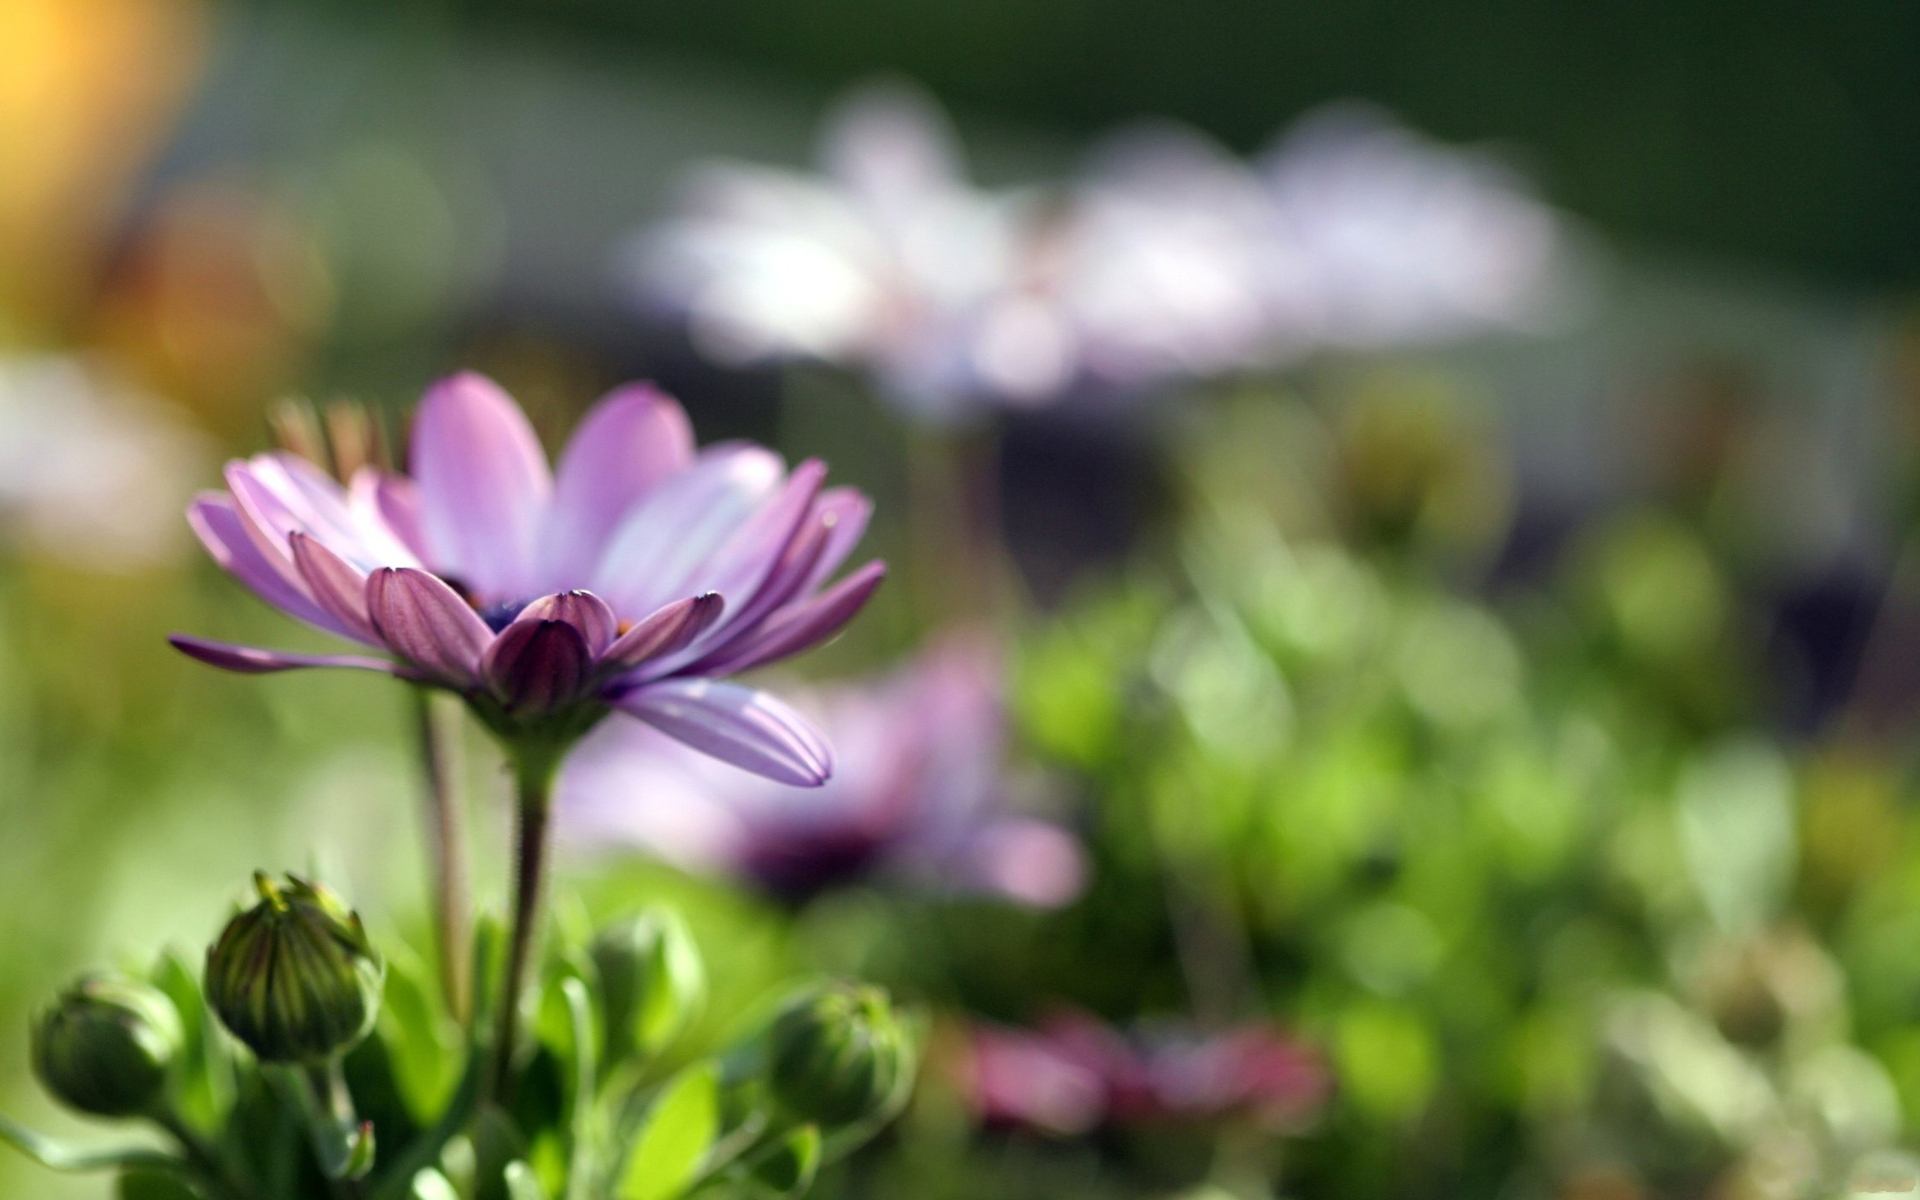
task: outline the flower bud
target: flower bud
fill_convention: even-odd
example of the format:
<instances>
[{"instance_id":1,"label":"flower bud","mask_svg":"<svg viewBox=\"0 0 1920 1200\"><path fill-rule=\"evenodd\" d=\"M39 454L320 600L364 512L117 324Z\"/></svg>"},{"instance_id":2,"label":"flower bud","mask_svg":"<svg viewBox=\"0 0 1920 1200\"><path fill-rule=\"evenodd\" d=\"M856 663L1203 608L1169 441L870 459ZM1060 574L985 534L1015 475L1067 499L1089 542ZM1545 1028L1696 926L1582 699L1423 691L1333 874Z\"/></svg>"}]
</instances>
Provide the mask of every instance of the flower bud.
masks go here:
<instances>
[{"instance_id":1,"label":"flower bud","mask_svg":"<svg viewBox=\"0 0 1920 1200\"><path fill-rule=\"evenodd\" d=\"M257 872L254 880L262 902L231 920L207 955L205 995L224 1025L265 1063L320 1062L349 1050L371 1030L378 1012L385 967L372 948L358 916L325 887L288 875L284 886Z\"/></svg>"},{"instance_id":2,"label":"flower bud","mask_svg":"<svg viewBox=\"0 0 1920 1200\"><path fill-rule=\"evenodd\" d=\"M699 1009L705 994L705 969L686 927L677 914L665 909L649 911L602 929L594 938L590 952L598 972L606 1027L604 1042L609 1060L623 1059L636 1051L647 1054L658 1052L683 1028Z\"/></svg>"},{"instance_id":3,"label":"flower bud","mask_svg":"<svg viewBox=\"0 0 1920 1200\"><path fill-rule=\"evenodd\" d=\"M912 1069L911 1040L881 989L833 983L802 996L781 1012L770 1029L770 1083L775 1098L794 1115L830 1130L883 1114L896 1097Z\"/></svg>"},{"instance_id":4,"label":"flower bud","mask_svg":"<svg viewBox=\"0 0 1920 1200\"><path fill-rule=\"evenodd\" d=\"M34 1023L32 1039L33 1068L40 1081L56 1097L81 1112L108 1117L131 1116L150 1109L162 1096L170 1066L181 1048L184 1031L176 1008L163 992L132 977L101 974L82 978L65 991Z\"/></svg>"}]
</instances>

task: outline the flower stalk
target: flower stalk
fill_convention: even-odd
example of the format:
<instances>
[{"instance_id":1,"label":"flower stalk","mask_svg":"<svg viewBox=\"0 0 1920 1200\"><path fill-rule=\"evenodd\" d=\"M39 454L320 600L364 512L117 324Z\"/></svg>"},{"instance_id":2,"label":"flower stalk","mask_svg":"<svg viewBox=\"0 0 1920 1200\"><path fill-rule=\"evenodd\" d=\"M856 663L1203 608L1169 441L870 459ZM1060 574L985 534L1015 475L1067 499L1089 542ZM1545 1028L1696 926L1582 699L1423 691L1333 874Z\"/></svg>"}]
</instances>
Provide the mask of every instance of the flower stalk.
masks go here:
<instances>
[{"instance_id":1,"label":"flower stalk","mask_svg":"<svg viewBox=\"0 0 1920 1200\"><path fill-rule=\"evenodd\" d=\"M451 1017L464 1028L471 1018L471 901L465 816L458 785L460 773L458 713L425 689L417 689L415 698L418 734L426 786L428 847L430 859L431 889L443 996Z\"/></svg>"},{"instance_id":2,"label":"flower stalk","mask_svg":"<svg viewBox=\"0 0 1920 1200\"><path fill-rule=\"evenodd\" d=\"M565 749L536 742L516 745L511 750L516 786L516 829L508 954L496 1016L496 1027L486 1095L495 1105L503 1106L510 1100L513 1064L519 1033L520 1007L542 917L549 850L549 830L553 782Z\"/></svg>"}]
</instances>

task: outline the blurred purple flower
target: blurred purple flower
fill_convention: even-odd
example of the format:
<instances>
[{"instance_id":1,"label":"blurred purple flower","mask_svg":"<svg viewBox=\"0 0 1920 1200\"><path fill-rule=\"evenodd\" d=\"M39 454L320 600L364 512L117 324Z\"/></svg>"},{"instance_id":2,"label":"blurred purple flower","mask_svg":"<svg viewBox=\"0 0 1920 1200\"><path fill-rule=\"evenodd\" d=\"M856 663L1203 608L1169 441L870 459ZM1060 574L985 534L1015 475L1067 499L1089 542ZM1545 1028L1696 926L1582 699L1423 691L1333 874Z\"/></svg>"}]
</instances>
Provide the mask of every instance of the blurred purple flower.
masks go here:
<instances>
[{"instance_id":1,"label":"blurred purple flower","mask_svg":"<svg viewBox=\"0 0 1920 1200\"><path fill-rule=\"evenodd\" d=\"M633 259L646 298L685 319L697 347L719 361L738 364L805 357L856 366L872 373L888 398L917 416L946 420L986 397L1016 403L1049 397L1063 385L1073 364L1052 312L1025 299L1023 277L1039 268L1036 240L1043 227L1031 196L982 192L966 181L954 132L928 96L898 85L859 91L837 109L826 124L816 175L737 163L711 163L687 179L678 213L634 244Z\"/></svg>"},{"instance_id":2,"label":"blurred purple flower","mask_svg":"<svg viewBox=\"0 0 1920 1200\"><path fill-rule=\"evenodd\" d=\"M1004 811L1006 781L1002 755L1005 729L995 655L986 641L953 636L881 682L824 691L808 707L837 748L837 771L829 785L808 793L727 773L648 730L624 723L595 732L569 761L560 783L557 818L560 838L582 848L631 845L688 870L733 874L793 902L860 879L895 879L941 889L999 895L1025 904L1051 906L1068 902L1080 889L1084 867L1075 841L1055 826Z\"/></svg>"},{"instance_id":3,"label":"blurred purple flower","mask_svg":"<svg viewBox=\"0 0 1920 1200\"><path fill-rule=\"evenodd\" d=\"M1569 267L1566 235L1556 214L1536 198L1518 175L1491 157L1430 141L1373 107L1348 101L1308 113L1257 162L1293 265L1316 303L1316 340L1336 347L1371 348L1454 339L1489 330L1538 330L1557 314Z\"/></svg>"},{"instance_id":4,"label":"blurred purple flower","mask_svg":"<svg viewBox=\"0 0 1920 1200\"><path fill-rule=\"evenodd\" d=\"M553 474L532 428L507 393L483 376L467 372L430 387L413 424L410 478L363 468L345 488L296 455L268 454L227 464L228 491L201 495L188 519L215 560L255 593L291 616L380 652L378 656L296 654L173 637L179 650L216 666L249 674L323 665L372 669L459 692L496 733L563 744L615 708L706 754L790 784L819 785L833 772L830 747L805 719L771 695L723 678L798 653L835 634L862 606L885 572L876 561L823 588L866 528L870 502L852 489L820 490L826 468L811 459L789 472L771 450L729 442L695 453L690 425L677 402L646 384L617 389L585 417Z\"/></svg>"},{"instance_id":5,"label":"blurred purple flower","mask_svg":"<svg viewBox=\"0 0 1920 1200\"><path fill-rule=\"evenodd\" d=\"M1245 1025L1211 1035L1165 1025L1127 1034L1082 1013L1057 1014L1036 1031L981 1024L970 1030L953 1072L978 1117L986 1123L1027 1127L1058 1135L1080 1134L1103 1124L1132 1125L1172 1124L1241 1119L1274 1129L1298 1128L1320 1108L1331 1090L1331 1078L1318 1051L1265 1025Z\"/></svg>"},{"instance_id":6,"label":"blurred purple flower","mask_svg":"<svg viewBox=\"0 0 1920 1200\"><path fill-rule=\"evenodd\" d=\"M922 93L882 87L857 94L828 122L818 176L738 164L712 165L689 181L679 213L637 245L636 269L649 298L687 321L697 346L723 363L807 357L861 368L912 414L947 419L981 403L1040 404L1080 389L1127 392L1168 378L1199 377L1274 365L1323 348L1375 348L1449 340L1497 329L1537 329L1559 311L1568 262L1560 220L1493 159L1430 142L1369 107L1344 103L1308 115L1253 164L1195 132L1166 122L1124 132L1105 143L1076 182L1056 196L982 192L966 183L952 129Z\"/></svg>"}]
</instances>

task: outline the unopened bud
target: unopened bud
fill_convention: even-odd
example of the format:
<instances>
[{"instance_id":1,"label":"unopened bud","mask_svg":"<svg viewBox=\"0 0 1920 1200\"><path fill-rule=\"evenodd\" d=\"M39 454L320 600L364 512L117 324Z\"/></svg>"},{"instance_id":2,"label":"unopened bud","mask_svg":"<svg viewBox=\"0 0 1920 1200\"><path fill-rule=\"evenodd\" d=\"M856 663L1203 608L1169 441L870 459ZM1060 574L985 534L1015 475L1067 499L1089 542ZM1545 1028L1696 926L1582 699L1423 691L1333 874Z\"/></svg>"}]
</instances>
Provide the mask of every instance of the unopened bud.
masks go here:
<instances>
[{"instance_id":1,"label":"unopened bud","mask_svg":"<svg viewBox=\"0 0 1920 1200\"><path fill-rule=\"evenodd\" d=\"M205 995L224 1025L264 1063L319 1062L349 1050L370 1032L378 1012L385 967L372 948L360 920L336 895L319 885L290 875L282 885L257 872L254 880L262 902L231 920L207 955Z\"/></svg>"},{"instance_id":2,"label":"unopened bud","mask_svg":"<svg viewBox=\"0 0 1920 1200\"><path fill-rule=\"evenodd\" d=\"M776 1100L797 1117L831 1130L883 1114L900 1093L913 1067L911 1040L882 990L865 986L832 983L793 1001L775 1020L770 1031L770 1081Z\"/></svg>"},{"instance_id":3,"label":"unopened bud","mask_svg":"<svg viewBox=\"0 0 1920 1200\"><path fill-rule=\"evenodd\" d=\"M129 1116L149 1110L164 1093L167 1075L183 1040L182 1024L172 1001L156 988L130 977L103 974L82 978L63 993L34 1023L32 1045L34 1070L45 1087L60 1100L85 1113L110 1117Z\"/></svg>"}]
</instances>

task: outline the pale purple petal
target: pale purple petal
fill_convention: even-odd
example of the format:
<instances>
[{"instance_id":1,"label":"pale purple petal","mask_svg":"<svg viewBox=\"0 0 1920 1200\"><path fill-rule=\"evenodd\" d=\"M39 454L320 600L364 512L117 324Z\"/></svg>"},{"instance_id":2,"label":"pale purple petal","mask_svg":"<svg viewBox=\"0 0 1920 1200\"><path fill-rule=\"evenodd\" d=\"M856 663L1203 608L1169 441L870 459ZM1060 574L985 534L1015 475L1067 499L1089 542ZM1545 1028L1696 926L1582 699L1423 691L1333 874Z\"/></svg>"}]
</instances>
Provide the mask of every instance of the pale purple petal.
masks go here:
<instances>
[{"instance_id":1,"label":"pale purple petal","mask_svg":"<svg viewBox=\"0 0 1920 1200\"><path fill-rule=\"evenodd\" d=\"M511 711L534 714L550 711L579 698L591 675L592 656L578 628L567 621L552 618L514 621L487 650L481 661L481 670L494 693Z\"/></svg>"},{"instance_id":2,"label":"pale purple petal","mask_svg":"<svg viewBox=\"0 0 1920 1200\"><path fill-rule=\"evenodd\" d=\"M665 605L636 624L604 652L609 669L621 671L629 670L652 660L676 653L691 644L714 624L725 610L725 602L719 593L706 593Z\"/></svg>"},{"instance_id":3,"label":"pale purple petal","mask_svg":"<svg viewBox=\"0 0 1920 1200\"><path fill-rule=\"evenodd\" d=\"M169 642L180 651L197 660L230 671L246 674L263 674L303 668L345 668L371 670L392 674L407 674L390 660L362 656L301 654L221 643L177 634L169 636Z\"/></svg>"},{"instance_id":4,"label":"pale purple petal","mask_svg":"<svg viewBox=\"0 0 1920 1200\"><path fill-rule=\"evenodd\" d=\"M754 640L765 619L795 597L826 546L826 529L818 524L809 524L789 543L745 611L736 613L706 638L695 644L675 662L662 664L661 674L673 673L691 662L702 664L731 657L734 647ZM696 667L693 673L726 674L722 671L704 671Z\"/></svg>"},{"instance_id":5,"label":"pale purple petal","mask_svg":"<svg viewBox=\"0 0 1920 1200\"><path fill-rule=\"evenodd\" d=\"M601 599L590 592L576 590L544 596L527 605L515 618L514 623L542 620L560 620L572 625L579 631L588 650L596 658L605 653L618 634L618 619L612 610Z\"/></svg>"},{"instance_id":6,"label":"pale purple petal","mask_svg":"<svg viewBox=\"0 0 1920 1200\"><path fill-rule=\"evenodd\" d=\"M292 582L265 556L247 528L248 521L228 496L218 493L204 493L188 508L188 522L215 562L259 597L291 616L325 630L345 636L352 636L347 627L320 607L299 584Z\"/></svg>"},{"instance_id":7,"label":"pale purple petal","mask_svg":"<svg viewBox=\"0 0 1920 1200\"><path fill-rule=\"evenodd\" d=\"M264 560L296 590L304 592L304 582L292 560L287 538L288 532L305 528L304 522L291 509L280 494L260 479L250 462L235 460L225 466L224 475L236 508L243 518L241 527Z\"/></svg>"},{"instance_id":8,"label":"pale purple petal","mask_svg":"<svg viewBox=\"0 0 1920 1200\"><path fill-rule=\"evenodd\" d=\"M540 444L522 412L499 386L478 373L464 372L430 386L415 418L410 449L410 468L419 488L422 522L432 562L490 601L523 597L534 592L536 544L553 484Z\"/></svg>"},{"instance_id":9,"label":"pale purple petal","mask_svg":"<svg viewBox=\"0 0 1920 1200\"><path fill-rule=\"evenodd\" d=\"M863 493L853 487L839 487L821 492L815 504L813 512L827 524L829 531L827 544L803 587L802 591L812 591L822 586L847 559L866 531L873 509L872 501Z\"/></svg>"},{"instance_id":10,"label":"pale purple petal","mask_svg":"<svg viewBox=\"0 0 1920 1200\"><path fill-rule=\"evenodd\" d=\"M733 444L711 447L701 453L692 466L659 485L634 508L614 534L589 586L621 613L650 612L669 601L714 588L695 585L718 549L761 508L783 481L780 457L760 447Z\"/></svg>"},{"instance_id":11,"label":"pale purple petal","mask_svg":"<svg viewBox=\"0 0 1920 1200\"><path fill-rule=\"evenodd\" d=\"M712 556L693 580L700 590L717 591L736 600L722 627L739 627L758 619L768 608L758 598L781 567L794 543L801 538L826 471L825 464L811 458L794 469L777 495L758 509Z\"/></svg>"},{"instance_id":12,"label":"pale purple petal","mask_svg":"<svg viewBox=\"0 0 1920 1200\"><path fill-rule=\"evenodd\" d=\"M315 601L356 639L371 645L384 645L367 612L365 574L346 562L318 540L300 532L290 534L290 543L295 563Z\"/></svg>"},{"instance_id":13,"label":"pale purple petal","mask_svg":"<svg viewBox=\"0 0 1920 1200\"><path fill-rule=\"evenodd\" d=\"M478 683L478 665L494 635L474 611L444 581L422 570L407 568L383 568L370 574L367 584L367 604L375 629L395 652L439 680L461 687Z\"/></svg>"},{"instance_id":14,"label":"pale purple petal","mask_svg":"<svg viewBox=\"0 0 1920 1200\"><path fill-rule=\"evenodd\" d=\"M349 507L362 528L376 530L393 552L392 560L380 564L395 566L427 566L428 553L420 511L418 491L412 480L374 467L362 467L354 473L348 488Z\"/></svg>"},{"instance_id":15,"label":"pale purple petal","mask_svg":"<svg viewBox=\"0 0 1920 1200\"><path fill-rule=\"evenodd\" d=\"M819 786L832 775L831 750L804 717L770 694L740 685L704 679L675 679L647 685L616 700L618 707L672 737L700 751L766 777L798 786Z\"/></svg>"},{"instance_id":16,"label":"pale purple petal","mask_svg":"<svg viewBox=\"0 0 1920 1200\"><path fill-rule=\"evenodd\" d=\"M810 600L780 612L753 634L721 649L713 657L694 664L691 670L720 675L729 675L765 665L815 646L834 636L862 608L886 575L886 564L875 560L860 568L832 588Z\"/></svg>"},{"instance_id":17,"label":"pale purple petal","mask_svg":"<svg viewBox=\"0 0 1920 1200\"><path fill-rule=\"evenodd\" d=\"M682 407L670 397L650 384L633 384L613 391L589 412L570 439L559 464L540 556L546 586L556 590L588 579L618 524L643 496L666 479L685 469L694 457L693 432Z\"/></svg>"}]
</instances>

